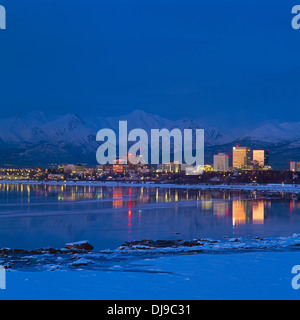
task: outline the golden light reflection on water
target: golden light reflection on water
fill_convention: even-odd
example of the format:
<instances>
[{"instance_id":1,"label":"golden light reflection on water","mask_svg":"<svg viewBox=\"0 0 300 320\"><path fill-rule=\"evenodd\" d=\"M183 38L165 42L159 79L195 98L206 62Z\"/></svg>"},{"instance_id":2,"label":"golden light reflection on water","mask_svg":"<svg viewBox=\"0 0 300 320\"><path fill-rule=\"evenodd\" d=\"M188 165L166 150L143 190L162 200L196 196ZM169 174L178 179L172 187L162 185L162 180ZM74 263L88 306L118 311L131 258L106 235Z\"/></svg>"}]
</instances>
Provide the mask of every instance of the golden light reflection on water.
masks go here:
<instances>
[{"instance_id":1,"label":"golden light reflection on water","mask_svg":"<svg viewBox=\"0 0 300 320\"><path fill-rule=\"evenodd\" d=\"M246 205L245 201L237 200L232 202L232 224L234 225L245 224L246 222Z\"/></svg>"},{"instance_id":2,"label":"golden light reflection on water","mask_svg":"<svg viewBox=\"0 0 300 320\"><path fill-rule=\"evenodd\" d=\"M258 200L260 201L254 201L253 204L253 223L256 224L262 224L264 223L265 209L265 204L263 200Z\"/></svg>"}]
</instances>

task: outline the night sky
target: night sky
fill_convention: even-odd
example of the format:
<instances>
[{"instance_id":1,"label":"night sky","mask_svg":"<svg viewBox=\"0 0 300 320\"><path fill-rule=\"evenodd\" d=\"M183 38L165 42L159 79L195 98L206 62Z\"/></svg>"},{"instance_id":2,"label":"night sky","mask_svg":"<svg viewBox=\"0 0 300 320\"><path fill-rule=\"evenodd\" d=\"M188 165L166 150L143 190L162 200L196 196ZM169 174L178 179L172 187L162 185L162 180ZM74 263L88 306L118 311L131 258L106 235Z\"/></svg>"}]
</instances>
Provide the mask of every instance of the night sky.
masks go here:
<instances>
[{"instance_id":1,"label":"night sky","mask_svg":"<svg viewBox=\"0 0 300 320\"><path fill-rule=\"evenodd\" d=\"M296 2L287 0L193 0L11 0L0 0L0 4L5 6L7 11L7 30L0 30L0 90L1 118L37 110L62 114L73 112L85 116L93 115L114 116L128 113L138 108L171 119L186 117L210 119L213 123L251 125L272 119L283 121L300 121L300 76L300 31L293 30L291 26L292 15L291 11Z\"/></svg>"}]
</instances>

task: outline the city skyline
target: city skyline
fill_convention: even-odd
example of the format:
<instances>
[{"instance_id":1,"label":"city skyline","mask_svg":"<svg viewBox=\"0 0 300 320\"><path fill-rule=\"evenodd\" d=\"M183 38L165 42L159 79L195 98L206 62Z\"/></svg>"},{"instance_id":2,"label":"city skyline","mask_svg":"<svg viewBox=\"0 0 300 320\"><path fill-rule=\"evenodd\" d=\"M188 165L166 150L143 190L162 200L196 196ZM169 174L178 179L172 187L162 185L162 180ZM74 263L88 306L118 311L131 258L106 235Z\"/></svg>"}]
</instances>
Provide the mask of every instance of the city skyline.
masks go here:
<instances>
[{"instance_id":1,"label":"city skyline","mask_svg":"<svg viewBox=\"0 0 300 320\"><path fill-rule=\"evenodd\" d=\"M97 131L108 127L118 134L119 130L119 121L127 121L128 127L128 133L137 128L141 128L150 134L152 129L166 129L170 131L177 127L182 133L186 129L204 129L205 149L205 164L212 163L215 154L222 153L231 154L234 146L247 146L252 149L259 150L269 150L270 161L274 169L284 169L288 167L290 161L299 161L300 155L298 145L300 141L300 123L283 123L279 125L268 123L246 132L223 130L216 129L194 119L183 118L176 121L170 120L151 113L147 113L141 110L137 110L122 117L115 116L106 118L102 116L94 117L83 117L78 114L68 114L61 116L43 112L32 112L14 117L0 119L0 166L7 164L19 167L30 166L47 166L53 163L87 163L91 165L97 165L96 152L101 143L96 141Z\"/></svg>"},{"instance_id":2,"label":"city skyline","mask_svg":"<svg viewBox=\"0 0 300 320\"><path fill-rule=\"evenodd\" d=\"M101 300L105 303L97 310L105 320L109 315L138 317L191 316L199 312L194 302L210 299L299 299L300 279L299 251L300 241L300 116L299 74L300 68L300 5L290 0L27 0L0 0L0 99L0 295L3 300L16 299Z\"/></svg>"}]
</instances>

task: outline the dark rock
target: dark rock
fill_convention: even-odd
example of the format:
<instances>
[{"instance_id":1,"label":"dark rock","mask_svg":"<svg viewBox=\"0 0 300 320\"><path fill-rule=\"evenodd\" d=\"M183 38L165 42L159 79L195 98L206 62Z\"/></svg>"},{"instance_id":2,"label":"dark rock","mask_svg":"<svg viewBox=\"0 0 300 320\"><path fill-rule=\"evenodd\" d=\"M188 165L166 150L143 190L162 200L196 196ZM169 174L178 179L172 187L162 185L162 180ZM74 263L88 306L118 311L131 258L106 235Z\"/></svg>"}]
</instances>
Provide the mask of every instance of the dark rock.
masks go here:
<instances>
[{"instance_id":1,"label":"dark rock","mask_svg":"<svg viewBox=\"0 0 300 320\"><path fill-rule=\"evenodd\" d=\"M69 243L65 245L65 248L71 250L78 250L91 251L95 248L87 241L81 241L79 242Z\"/></svg>"}]
</instances>

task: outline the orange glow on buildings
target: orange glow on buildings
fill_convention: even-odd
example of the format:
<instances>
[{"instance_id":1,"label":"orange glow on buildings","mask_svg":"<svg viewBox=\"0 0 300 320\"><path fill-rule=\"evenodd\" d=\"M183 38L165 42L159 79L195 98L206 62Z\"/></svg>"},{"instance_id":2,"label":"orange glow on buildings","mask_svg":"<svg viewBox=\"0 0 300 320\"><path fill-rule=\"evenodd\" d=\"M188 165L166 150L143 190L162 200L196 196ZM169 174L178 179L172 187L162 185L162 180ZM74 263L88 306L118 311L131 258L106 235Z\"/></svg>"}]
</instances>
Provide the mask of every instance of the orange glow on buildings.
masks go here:
<instances>
[{"instance_id":1,"label":"orange glow on buildings","mask_svg":"<svg viewBox=\"0 0 300 320\"><path fill-rule=\"evenodd\" d=\"M250 149L247 147L234 147L233 150L233 167L236 168L240 168L244 166L247 166L250 161Z\"/></svg>"}]
</instances>

